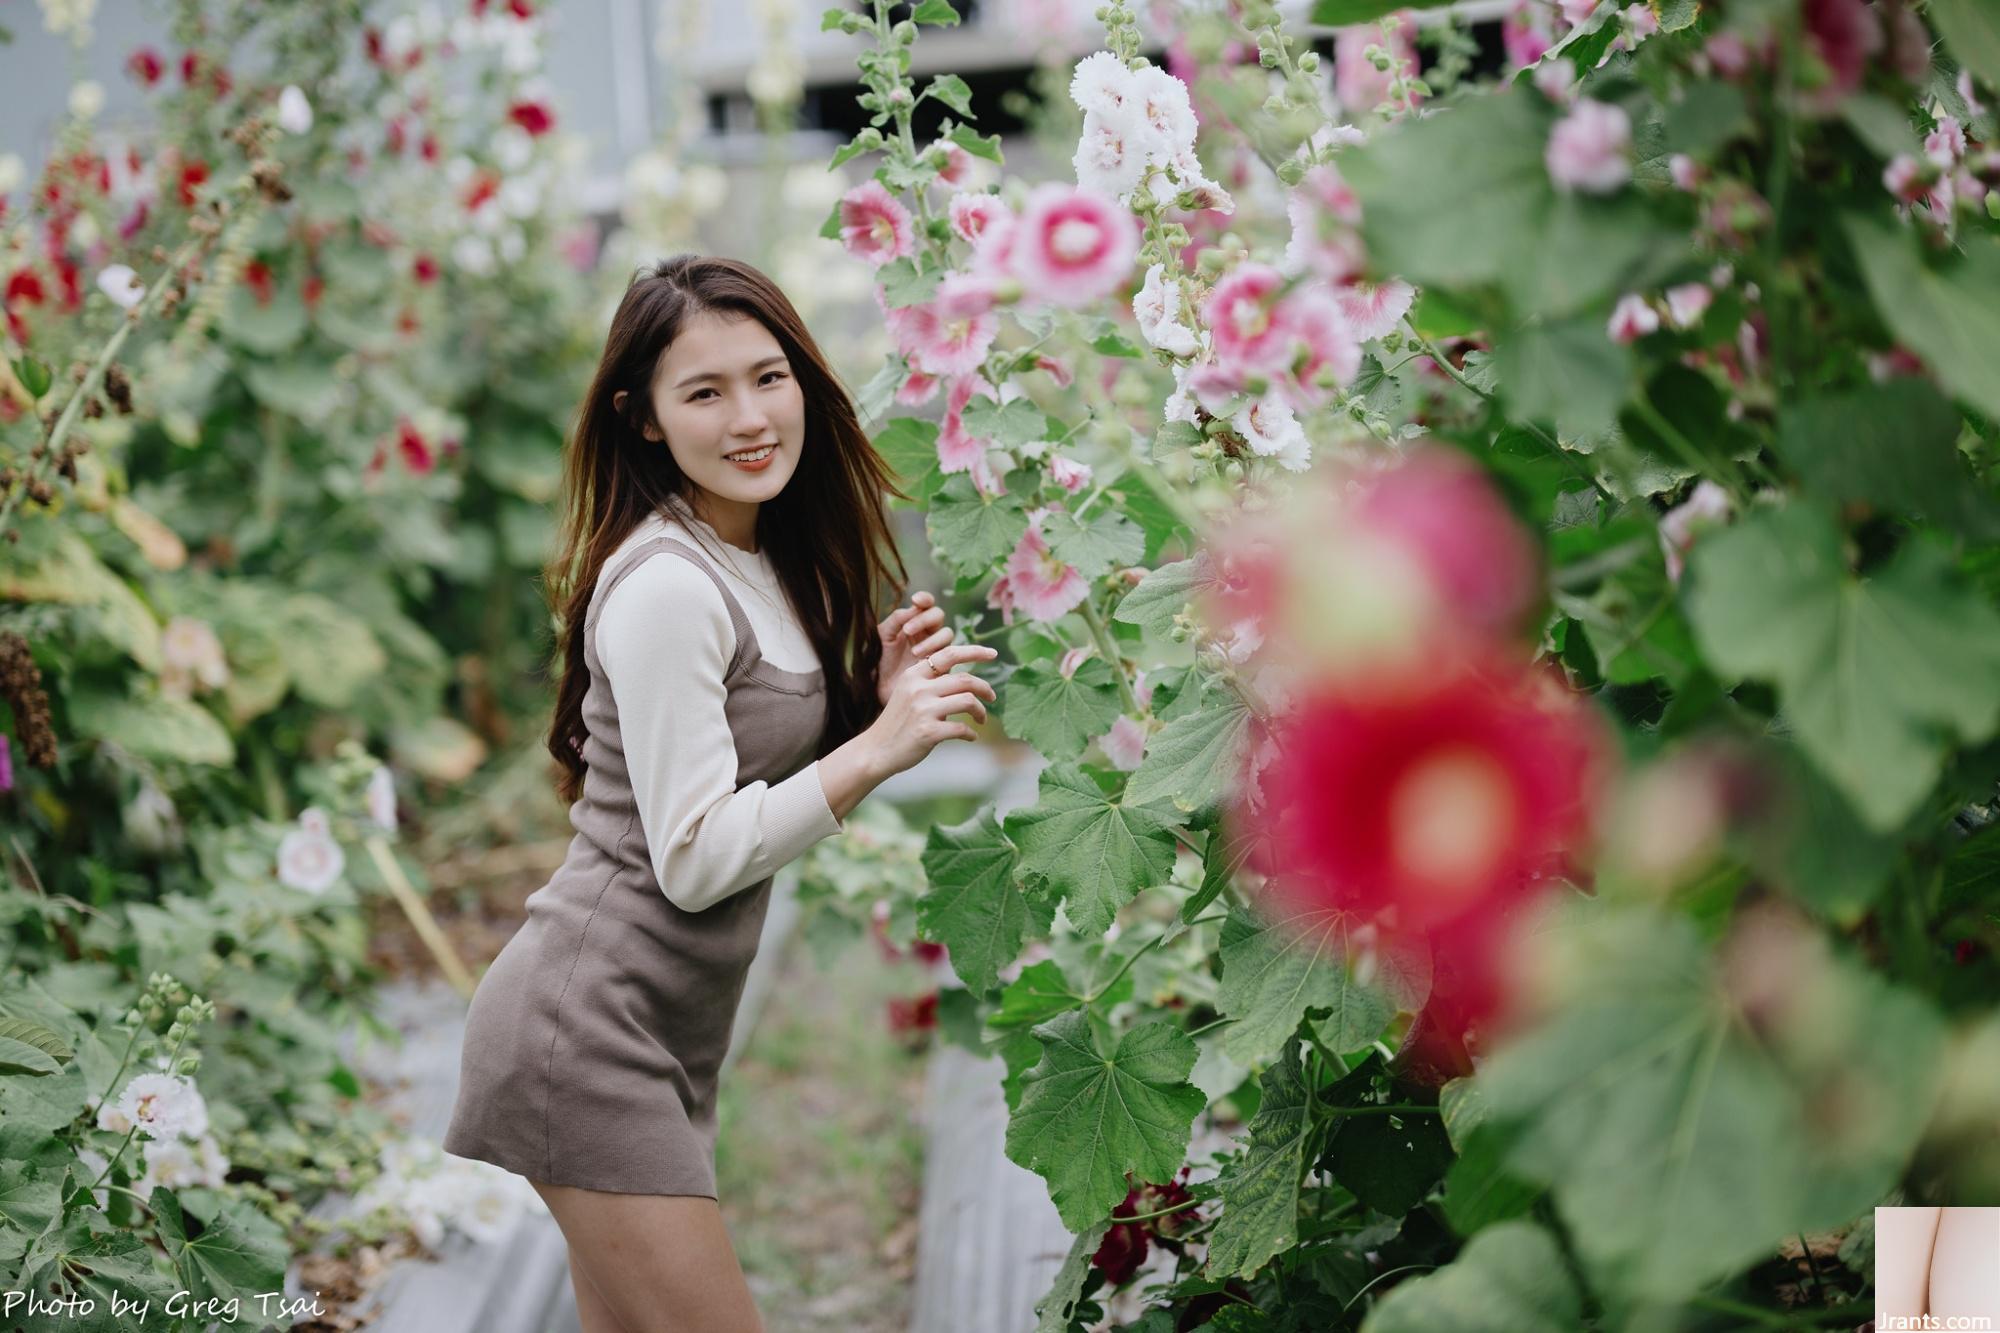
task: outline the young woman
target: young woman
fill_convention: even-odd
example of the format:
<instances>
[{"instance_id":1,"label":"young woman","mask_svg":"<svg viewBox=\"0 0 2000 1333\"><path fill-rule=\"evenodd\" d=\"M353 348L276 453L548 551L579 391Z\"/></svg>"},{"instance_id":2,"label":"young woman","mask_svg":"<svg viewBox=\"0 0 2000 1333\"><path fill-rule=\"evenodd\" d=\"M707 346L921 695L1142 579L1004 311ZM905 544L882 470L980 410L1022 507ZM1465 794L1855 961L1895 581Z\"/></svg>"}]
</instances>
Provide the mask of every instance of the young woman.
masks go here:
<instances>
[{"instance_id":1,"label":"young woman","mask_svg":"<svg viewBox=\"0 0 2000 1333\"><path fill-rule=\"evenodd\" d=\"M2000 1208L1960 1207L1886 1207L1875 1209L1876 1328L1883 1333L1893 1329L2000 1328Z\"/></svg>"},{"instance_id":2,"label":"young woman","mask_svg":"<svg viewBox=\"0 0 2000 1333\"><path fill-rule=\"evenodd\" d=\"M548 575L562 618L563 673L549 740L576 835L552 880L527 898L528 918L483 978L470 1008L447 1152L493 1162L530 1180L552 1211L569 1244L572 1279L585 1333L752 1333L763 1328L718 1212L713 1161L718 1074L778 868L832 833L867 792L947 739L975 739L960 713L984 722L992 686L955 666L995 657L992 647L957 644L928 592L875 621L876 585L902 586L880 494L892 488L845 392L786 296L758 269L729 259L678 256L635 276L618 309L567 454L563 546Z\"/></svg>"}]
</instances>

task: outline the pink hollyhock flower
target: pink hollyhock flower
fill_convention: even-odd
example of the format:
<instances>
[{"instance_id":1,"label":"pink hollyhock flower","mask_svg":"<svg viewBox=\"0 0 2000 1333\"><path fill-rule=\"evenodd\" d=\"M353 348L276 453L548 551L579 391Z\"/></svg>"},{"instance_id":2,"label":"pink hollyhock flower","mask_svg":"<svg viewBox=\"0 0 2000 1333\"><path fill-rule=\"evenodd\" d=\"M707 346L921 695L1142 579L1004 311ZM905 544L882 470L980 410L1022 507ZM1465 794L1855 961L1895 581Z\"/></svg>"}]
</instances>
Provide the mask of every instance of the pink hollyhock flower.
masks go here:
<instances>
[{"instance_id":1,"label":"pink hollyhock flower","mask_svg":"<svg viewBox=\"0 0 2000 1333\"><path fill-rule=\"evenodd\" d=\"M1290 329L1276 317L1276 298L1285 284L1284 275L1270 265L1247 260L1235 266L1216 283L1203 305L1201 316L1212 335L1216 365L1231 374L1269 373L1282 368L1289 354Z\"/></svg>"},{"instance_id":2,"label":"pink hollyhock flower","mask_svg":"<svg viewBox=\"0 0 2000 1333\"><path fill-rule=\"evenodd\" d=\"M842 197L839 207L842 242L849 252L877 267L913 253L915 247L912 218L907 208L878 181L871 178L847 191Z\"/></svg>"},{"instance_id":3,"label":"pink hollyhock flower","mask_svg":"<svg viewBox=\"0 0 2000 1333\"><path fill-rule=\"evenodd\" d=\"M1551 10L1544 0L1517 0L1502 20L1501 33L1503 46L1508 63L1516 69L1533 65L1547 52L1553 42L1553 27Z\"/></svg>"},{"instance_id":4,"label":"pink hollyhock flower","mask_svg":"<svg viewBox=\"0 0 2000 1333\"><path fill-rule=\"evenodd\" d=\"M1366 250L1356 229L1362 217L1358 198L1331 163L1310 168L1298 185L1287 193L1287 215L1292 229L1282 263L1289 272L1308 272L1329 281L1341 282L1364 270Z\"/></svg>"},{"instance_id":5,"label":"pink hollyhock flower","mask_svg":"<svg viewBox=\"0 0 2000 1333\"><path fill-rule=\"evenodd\" d=\"M427 475L435 466L435 454L430 444L421 432L408 419L399 419L396 444L405 465L413 474Z\"/></svg>"},{"instance_id":6,"label":"pink hollyhock flower","mask_svg":"<svg viewBox=\"0 0 2000 1333\"><path fill-rule=\"evenodd\" d=\"M1051 458L1048 464L1048 471L1051 481L1070 494L1077 494L1092 481L1093 470L1088 464L1060 455Z\"/></svg>"},{"instance_id":7,"label":"pink hollyhock flower","mask_svg":"<svg viewBox=\"0 0 2000 1333\"><path fill-rule=\"evenodd\" d=\"M1664 515L1659 524L1659 537L1669 578L1678 584L1682 574L1684 557L1701 530L1718 525L1727 519L1733 508L1728 492L1715 483L1704 479L1696 485L1687 498Z\"/></svg>"},{"instance_id":8,"label":"pink hollyhock flower","mask_svg":"<svg viewBox=\"0 0 2000 1333\"><path fill-rule=\"evenodd\" d=\"M1408 76L1417 73L1417 56L1409 11L1398 11L1401 21L1392 35L1380 23L1341 28L1335 34L1334 79L1336 98L1352 117L1366 114L1390 98L1390 86L1398 73ZM1379 45L1390 53L1391 69L1378 70L1364 53L1370 45Z\"/></svg>"},{"instance_id":9,"label":"pink hollyhock flower","mask_svg":"<svg viewBox=\"0 0 2000 1333\"><path fill-rule=\"evenodd\" d=\"M1687 154L1677 153L1669 157L1669 173L1675 188L1688 193L1694 193L1698 188L1705 174L1703 167Z\"/></svg>"},{"instance_id":10,"label":"pink hollyhock flower","mask_svg":"<svg viewBox=\"0 0 2000 1333\"><path fill-rule=\"evenodd\" d=\"M1746 77L1758 59L1758 55L1740 33L1725 31L1711 36L1704 48L1704 54L1719 75L1728 80L1739 80Z\"/></svg>"},{"instance_id":11,"label":"pink hollyhock flower","mask_svg":"<svg viewBox=\"0 0 2000 1333\"><path fill-rule=\"evenodd\" d=\"M921 405L935 396L940 381L937 377L921 371L912 371L898 388L895 397L897 402L906 405Z\"/></svg>"},{"instance_id":12,"label":"pink hollyhock flower","mask_svg":"<svg viewBox=\"0 0 2000 1333\"><path fill-rule=\"evenodd\" d=\"M1924 144L1925 157L1941 169L1950 169L1963 160L1967 150L1967 139L1962 125L1953 117L1947 115L1939 118L1936 128L1926 136Z\"/></svg>"},{"instance_id":13,"label":"pink hollyhock flower","mask_svg":"<svg viewBox=\"0 0 2000 1333\"><path fill-rule=\"evenodd\" d=\"M973 169L971 155L961 146L954 141L941 139L935 145L942 147L945 155L945 164L939 171L936 179L944 185L956 187L966 183Z\"/></svg>"},{"instance_id":14,"label":"pink hollyhock flower","mask_svg":"<svg viewBox=\"0 0 2000 1333\"><path fill-rule=\"evenodd\" d=\"M1714 293L1705 283L1694 282L1670 287L1665 293L1669 318L1676 328L1687 329L1698 323L1712 303Z\"/></svg>"},{"instance_id":15,"label":"pink hollyhock flower","mask_svg":"<svg viewBox=\"0 0 2000 1333\"><path fill-rule=\"evenodd\" d=\"M947 399L947 408L937 442L937 448L941 472L954 473L973 468L983 459L989 442L984 438L971 436L964 428L962 415L972 396L975 385L983 382L979 376L968 372L952 376Z\"/></svg>"},{"instance_id":16,"label":"pink hollyhock flower","mask_svg":"<svg viewBox=\"0 0 2000 1333\"><path fill-rule=\"evenodd\" d=\"M1394 329L1408 312L1414 300L1415 290L1410 284L1396 278L1379 283L1352 283L1337 290L1339 305L1355 338L1366 341L1382 337Z\"/></svg>"},{"instance_id":17,"label":"pink hollyhock flower","mask_svg":"<svg viewBox=\"0 0 2000 1333\"><path fill-rule=\"evenodd\" d=\"M999 196L990 193L962 191L953 195L947 206L949 222L955 233L968 242L975 242L993 219L1008 214L1009 210Z\"/></svg>"},{"instance_id":18,"label":"pink hollyhock flower","mask_svg":"<svg viewBox=\"0 0 2000 1333\"><path fill-rule=\"evenodd\" d=\"M1067 649L1058 660L1057 667L1059 675L1066 679L1072 678L1075 672L1092 654L1093 649L1083 646Z\"/></svg>"},{"instance_id":19,"label":"pink hollyhock flower","mask_svg":"<svg viewBox=\"0 0 2000 1333\"><path fill-rule=\"evenodd\" d=\"M990 312L1001 298L1001 280L988 274L972 272L948 273L939 283L933 302L934 308L941 319L949 320L977 318Z\"/></svg>"},{"instance_id":20,"label":"pink hollyhock flower","mask_svg":"<svg viewBox=\"0 0 2000 1333\"><path fill-rule=\"evenodd\" d=\"M1551 101L1560 105L1566 105L1574 100L1578 85L1574 63L1566 57L1559 57L1536 66L1531 77L1535 88Z\"/></svg>"},{"instance_id":21,"label":"pink hollyhock flower","mask_svg":"<svg viewBox=\"0 0 2000 1333\"><path fill-rule=\"evenodd\" d=\"M1609 319L1607 331L1612 341L1622 344L1629 344L1641 337L1657 331L1661 322L1656 311L1643 297L1635 293L1627 293L1620 298Z\"/></svg>"},{"instance_id":22,"label":"pink hollyhock flower","mask_svg":"<svg viewBox=\"0 0 2000 1333\"><path fill-rule=\"evenodd\" d=\"M128 58L125 69L140 83L147 88L155 86L163 76L165 66L160 54L150 47L141 47L134 50Z\"/></svg>"},{"instance_id":23,"label":"pink hollyhock flower","mask_svg":"<svg viewBox=\"0 0 2000 1333\"><path fill-rule=\"evenodd\" d=\"M899 351L908 359L913 369L943 377L971 374L979 368L999 331L999 319L992 311L976 316L944 317L934 303L889 308L878 287L877 300Z\"/></svg>"},{"instance_id":24,"label":"pink hollyhock flower","mask_svg":"<svg viewBox=\"0 0 2000 1333\"><path fill-rule=\"evenodd\" d=\"M550 131L554 124L554 112L547 104L536 101L515 102L509 109L508 118L532 137L537 137Z\"/></svg>"},{"instance_id":25,"label":"pink hollyhock flower","mask_svg":"<svg viewBox=\"0 0 2000 1333\"><path fill-rule=\"evenodd\" d=\"M1382 920L1405 937L1455 926L1527 897L1554 876L1565 874L1590 830L1612 752L1591 709L1553 675L1510 663L1485 663L1320 685L1300 693L1292 712L1255 726L1277 741L1278 751L1260 774L1265 838L1252 845L1251 860L1279 898Z\"/></svg>"},{"instance_id":26,"label":"pink hollyhock flower","mask_svg":"<svg viewBox=\"0 0 2000 1333\"><path fill-rule=\"evenodd\" d=\"M1658 17L1646 0L1637 0L1620 11L1619 19L1622 31L1613 45L1628 51L1635 50L1639 44L1659 31Z\"/></svg>"},{"instance_id":27,"label":"pink hollyhock flower","mask_svg":"<svg viewBox=\"0 0 2000 1333\"><path fill-rule=\"evenodd\" d=\"M1570 27L1581 27L1596 11L1599 0L1558 0L1558 7L1565 22Z\"/></svg>"},{"instance_id":28,"label":"pink hollyhock flower","mask_svg":"<svg viewBox=\"0 0 2000 1333\"><path fill-rule=\"evenodd\" d=\"M1011 240L1010 267L1033 298L1042 303L1072 307L1085 305L1110 293L1128 279L1138 243L1137 221L1130 212L1107 197L1087 189L1048 182L1036 188L1027 199Z\"/></svg>"},{"instance_id":29,"label":"pink hollyhock flower","mask_svg":"<svg viewBox=\"0 0 2000 1333\"><path fill-rule=\"evenodd\" d=\"M1135 771L1142 762L1148 735L1143 723L1127 715L1120 715L1106 733L1097 738L1097 743L1113 767L1122 771Z\"/></svg>"},{"instance_id":30,"label":"pink hollyhock flower","mask_svg":"<svg viewBox=\"0 0 2000 1333\"><path fill-rule=\"evenodd\" d=\"M1804 48L1817 60L1825 78L1802 97L1802 104L1810 111L1822 115L1834 112L1841 101L1860 87L1869 59L1885 46L1885 36L1878 14L1863 0L1803 0Z\"/></svg>"},{"instance_id":31,"label":"pink hollyhock flower","mask_svg":"<svg viewBox=\"0 0 2000 1333\"><path fill-rule=\"evenodd\" d=\"M1454 625L1502 634L1515 625L1539 595L1540 571L1537 549L1479 467L1447 449L1429 448L1404 455L1401 463L1365 478L1351 500L1353 519L1374 534L1390 539L1425 567L1428 578Z\"/></svg>"},{"instance_id":32,"label":"pink hollyhock flower","mask_svg":"<svg viewBox=\"0 0 2000 1333\"><path fill-rule=\"evenodd\" d=\"M1059 360L1044 354L1038 354L1033 368L1049 374L1059 387L1067 387L1074 379L1069 367Z\"/></svg>"},{"instance_id":33,"label":"pink hollyhock flower","mask_svg":"<svg viewBox=\"0 0 2000 1333\"><path fill-rule=\"evenodd\" d=\"M1088 585L1077 569L1053 555L1037 527L1030 525L1009 557L1002 576L989 595L989 605L1002 610L1005 623L1012 624L1012 611L1019 610L1033 620L1055 620L1074 608L1087 595Z\"/></svg>"},{"instance_id":34,"label":"pink hollyhock flower","mask_svg":"<svg viewBox=\"0 0 2000 1333\"><path fill-rule=\"evenodd\" d=\"M1898 154L1885 166L1882 177L1884 188L1901 203L1910 204L1924 197L1935 177L1935 172L1909 154Z\"/></svg>"},{"instance_id":35,"label":"pink hollyhock flower","mask_svg":"<svg viewBox=\"0 0 2000 1333\"><path fill-rule=\"evenodd\" d=\"M1625 111L1614 105L1583 98L1552 130L1544 155L1546 168L1558 189L1611 194L1630 179L1631 167L1627 154L1630 146L1630 123Z\"/></svg>"}]
</instances>

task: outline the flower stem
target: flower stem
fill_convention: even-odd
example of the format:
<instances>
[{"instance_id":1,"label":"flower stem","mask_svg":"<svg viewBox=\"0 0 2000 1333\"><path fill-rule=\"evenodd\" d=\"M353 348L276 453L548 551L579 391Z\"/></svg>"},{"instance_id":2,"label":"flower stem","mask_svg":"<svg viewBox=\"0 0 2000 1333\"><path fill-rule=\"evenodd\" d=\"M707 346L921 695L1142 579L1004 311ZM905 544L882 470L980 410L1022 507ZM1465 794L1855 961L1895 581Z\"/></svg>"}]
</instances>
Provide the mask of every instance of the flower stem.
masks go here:
<instances>
[{"instance_id":1,"label":"flower stem","mask_svg":"<svg viewBox=\"0 0 2000 1333\"><path fill-rule=\"evenodd\" d=\"M1177 937L1185 931L1168 928L1132 953L1109 979L1085 998L1085 1004L1094 1004L1106 994L1139 959L1169 938ZM1187 924L1186 929L1191 930L1195 925L1224 920L1227 914L1217 914L1199 918Z\"/></svg>"}]
</instances>

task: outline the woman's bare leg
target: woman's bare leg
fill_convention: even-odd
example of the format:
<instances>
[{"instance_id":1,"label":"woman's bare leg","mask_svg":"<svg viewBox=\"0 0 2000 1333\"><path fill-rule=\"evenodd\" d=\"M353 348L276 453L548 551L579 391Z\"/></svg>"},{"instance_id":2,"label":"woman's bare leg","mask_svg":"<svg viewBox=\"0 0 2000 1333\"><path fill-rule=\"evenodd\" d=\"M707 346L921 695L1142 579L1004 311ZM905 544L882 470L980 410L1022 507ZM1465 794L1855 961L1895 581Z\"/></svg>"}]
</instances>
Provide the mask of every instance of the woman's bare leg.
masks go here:
<instances>
[{"instance_id":1,"label":"woman's bare leg","mask_svg":"<svg viewBox=\"0 0 2000 1333\"><path fill-rule=\"evenodd\" d=\"M572 1252L569 1258L569 1267L582 1333L629 1333L604 1298Z\"/></svg>"},{"instance_id":2,"label":"woman's bare leg","mask_svg":"<svg viewBox=\"0 0 2000 1333\"><path fill-rule=\"evenodd\" d=\"M531 1182L549 1207L568 1242L573 1268L579 1268L626 1333L765 1333L731 1244L716 1201L708 1197L626 1194Z\"/></svg>"}]
</instances>

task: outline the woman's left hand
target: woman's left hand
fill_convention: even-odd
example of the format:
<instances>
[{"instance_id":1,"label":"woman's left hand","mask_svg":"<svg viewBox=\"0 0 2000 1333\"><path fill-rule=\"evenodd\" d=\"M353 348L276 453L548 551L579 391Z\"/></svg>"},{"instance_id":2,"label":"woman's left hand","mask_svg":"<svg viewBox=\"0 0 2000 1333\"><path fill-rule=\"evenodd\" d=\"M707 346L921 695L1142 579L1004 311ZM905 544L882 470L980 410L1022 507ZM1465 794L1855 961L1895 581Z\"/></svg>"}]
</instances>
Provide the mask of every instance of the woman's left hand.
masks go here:
<instances>
[{"instance_id":1,"label":"woman's left hand","mask_svg":"<svg viewBox=\"0 0 2000 1333\"><path fill-rule=\"evenodd\" d=\"M931 592L919 591L911 595L911 605L897 609L877 626L883 648L878 675L878 699L886 703L894 678L912 664L951 643L956 631L944 624L945 616Z\"/></svg>"}]
</instances>

